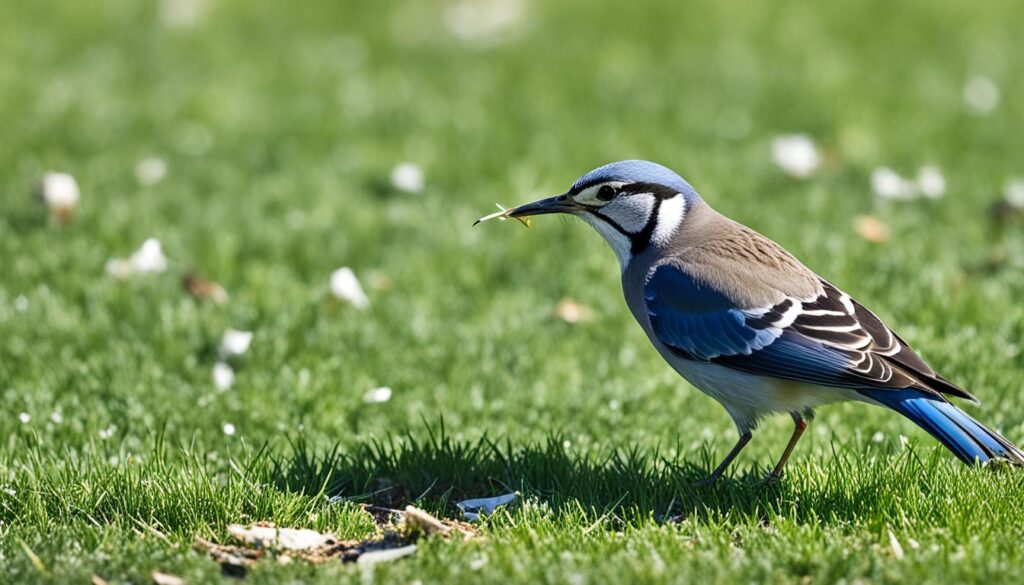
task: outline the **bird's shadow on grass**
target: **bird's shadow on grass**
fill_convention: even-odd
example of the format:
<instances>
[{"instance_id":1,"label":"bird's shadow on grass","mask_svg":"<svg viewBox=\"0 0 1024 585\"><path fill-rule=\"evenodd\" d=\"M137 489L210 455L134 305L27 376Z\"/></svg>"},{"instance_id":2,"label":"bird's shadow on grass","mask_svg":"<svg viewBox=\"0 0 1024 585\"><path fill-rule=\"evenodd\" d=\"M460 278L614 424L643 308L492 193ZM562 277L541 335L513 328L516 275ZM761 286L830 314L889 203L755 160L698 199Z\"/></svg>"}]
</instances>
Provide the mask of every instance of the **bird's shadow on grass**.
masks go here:
<instances>
[{"instance_id":1,"label":"bird's shadow on grass","mask_svg":"<svg viewBox=\"0 0 1024 585\"><path fill-rule=\"evenodd\" d=\"M290 455L274 461L273 478L279 489L395 508L412 503L457 516L456 501L517 491L546 504L555 512L582 513L623 523L648 519L666 522L692 518L711 521L738 515L763 520L782 513L793 519L842 522L857 514L871 515L875 502L897 481L917 482L931 465L914 458L899 458L879 474L856 473L854 458L837 456L830 461L826 476L811 487L786 480L765 483L763 469L749 469L705 487L696 485L713 468L714 454L706 448L690 461L655 450L634 449L580 453L555 436L542 443L519 445L487 439L463 441L447 437L442 430L419 440L410 435L317 453L301 442L293 443ZM852 473L866 479L853 483L848 480Z\"/></svg>"}]
</instances>

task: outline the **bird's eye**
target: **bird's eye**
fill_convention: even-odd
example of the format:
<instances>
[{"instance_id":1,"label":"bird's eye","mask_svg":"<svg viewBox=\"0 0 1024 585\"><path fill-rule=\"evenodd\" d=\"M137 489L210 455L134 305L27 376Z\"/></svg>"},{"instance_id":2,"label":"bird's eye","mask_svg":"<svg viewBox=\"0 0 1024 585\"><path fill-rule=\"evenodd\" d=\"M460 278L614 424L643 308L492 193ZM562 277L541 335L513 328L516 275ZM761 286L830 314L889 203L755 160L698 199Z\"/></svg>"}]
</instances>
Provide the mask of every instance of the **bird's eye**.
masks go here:
<instances>
[{"instance_id":1,"label":"bird's eye","mask_svg":"<svg viewBox=\"0 0 1024 585\"><path fill-rule=\"evenodd\" d=\"M597 194L597 198L602 201L608 201L612 200L616 196L616 192L615 188L609 185L603 185L599 190Z\"/></svg>"}]
</instances>

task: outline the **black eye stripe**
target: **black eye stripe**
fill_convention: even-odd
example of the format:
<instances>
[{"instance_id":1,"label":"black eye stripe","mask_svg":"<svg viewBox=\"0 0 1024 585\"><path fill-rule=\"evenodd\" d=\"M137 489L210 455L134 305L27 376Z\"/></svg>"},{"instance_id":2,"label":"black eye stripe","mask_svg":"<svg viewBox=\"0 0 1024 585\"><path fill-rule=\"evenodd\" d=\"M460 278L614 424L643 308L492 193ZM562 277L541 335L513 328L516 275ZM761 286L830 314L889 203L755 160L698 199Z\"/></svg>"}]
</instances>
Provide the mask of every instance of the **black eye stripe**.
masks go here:
<instances>
[{"instance_id":1,"label":"black eye stripe","mask_svg":"<svg viewBox=\"0 0 1024 585\"><path fill-rule=\"evenodd\" d=\"M671 198L679 194L676 190L666 186L655 183L638 182L624 185L620 188L620 193L624 195L649 194L660 200Z\"/></svg>"}]
</instances>

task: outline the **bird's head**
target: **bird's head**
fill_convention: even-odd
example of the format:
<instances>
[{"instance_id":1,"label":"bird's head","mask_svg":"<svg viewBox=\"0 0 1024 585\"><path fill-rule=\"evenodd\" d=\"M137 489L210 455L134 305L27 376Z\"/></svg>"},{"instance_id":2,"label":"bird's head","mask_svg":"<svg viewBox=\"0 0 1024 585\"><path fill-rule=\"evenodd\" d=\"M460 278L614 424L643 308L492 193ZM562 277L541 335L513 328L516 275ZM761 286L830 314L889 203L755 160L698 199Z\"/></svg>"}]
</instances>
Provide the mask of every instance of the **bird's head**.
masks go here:
<instances>
[{"instance_id":1,"label":"bird's head","mask_svg":"<svg viewBox=\"0 0 1024 585\"><path fill-rule=\"evenodd\" d=\"M674 172L660 164L639 160L628 160L608 164L587 173L578 179L566 193L527 204L508 211L507 217L520 217L556 213L575 215L594 227L614 249L623 269L631 258L652 246L664 246L669 242L683 221L688 209L700 201L699 196L687 182Z\"/></svg>"}]
</instances>

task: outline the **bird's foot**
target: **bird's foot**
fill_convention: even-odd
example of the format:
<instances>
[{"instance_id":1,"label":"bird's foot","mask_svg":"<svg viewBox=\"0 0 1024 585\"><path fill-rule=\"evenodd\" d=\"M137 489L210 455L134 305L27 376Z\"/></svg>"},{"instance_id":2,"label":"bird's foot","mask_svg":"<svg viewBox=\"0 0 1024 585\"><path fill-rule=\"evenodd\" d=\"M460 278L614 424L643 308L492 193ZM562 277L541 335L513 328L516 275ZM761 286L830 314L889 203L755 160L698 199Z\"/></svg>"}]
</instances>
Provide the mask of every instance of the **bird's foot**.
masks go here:
<instances>
[{"instance_id":1,"label":"bird's foot","mask_svg":"<svg viewBox=\"0 0 1024 585\"><path fill-rule=\"evenodd\" d=\"M714 474L703 479L699 480L694 483L694 487L699 488L703 488L710 487L716 483L718 476Z\"/></svg>"},{"instance_id":2,"label":"bird's foot","mask_svg":"<svg viewBox=\"0 0 1024 585\"><path fill-rule=\"evenodd\" d=\"M784 476L784 472L780 471L771 471L761 480L760 484L763 486L768 486L777 484L781 483Z\"/></svg>"}]
</instances>

